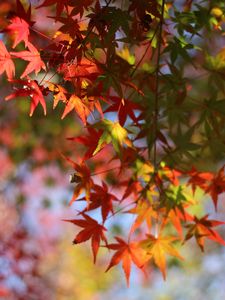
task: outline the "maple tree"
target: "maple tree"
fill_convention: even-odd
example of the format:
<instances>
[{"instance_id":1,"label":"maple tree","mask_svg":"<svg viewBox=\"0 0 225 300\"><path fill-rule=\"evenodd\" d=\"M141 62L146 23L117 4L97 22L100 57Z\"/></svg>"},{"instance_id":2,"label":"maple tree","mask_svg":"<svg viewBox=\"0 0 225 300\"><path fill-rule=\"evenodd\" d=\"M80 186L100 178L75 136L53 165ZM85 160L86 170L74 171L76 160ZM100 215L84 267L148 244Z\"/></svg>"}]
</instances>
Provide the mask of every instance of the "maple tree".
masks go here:
<instances>
[{"instance_id":1,"label":"maple tree","mask_svg":"<svg viewBox=\"0 0 225 300\"><path fill-rule=\"evenodd\" d=\"M225 178L223 161L225 150L225 87L224 82L225 50L221 45L215 54L210 48L208 42L222 40L225 30L225 1L165 1L149 0L141 1L91 0L83 1L63 0L42 0L36 6L17 0L2 29L3 39L0 43L0 74L5 73L7 80L14 90L4 100L13 100L30 101L30 117L41 105L45 114L49 114L50 108L63 107L62 119L71 117L73 111L83 126L82 134L74 137L65 136L69 142L81 145L83 155L76 151L72 159L63 153L60 157L75 170L70 179L75 186L70 204L79 206L81 200L86 203L75 219L66 220L83 229L75 236L74 245L91 240L94 263L100 246L114 251L107 270L121 262L129 285L131 262L144 271L153 261L166 279L166 254L183 259L175 248L174 241L184 244L193 236L203 252L205 239L210 239L224 246L224 241L214 227L225 223L208 216L197 216L191 211L195 201L196 190L201 190L211 198L216 211L220 202L219 197L225 190ZM111 241L107 221L117 215L134 214L127 237L115 237L116 243ZM55 31L40 30L38 20L34 20L35 13L45 11L46 18L57 23ZM203 165L207 158L209 166Z\"/></svg>"}]
</instances>

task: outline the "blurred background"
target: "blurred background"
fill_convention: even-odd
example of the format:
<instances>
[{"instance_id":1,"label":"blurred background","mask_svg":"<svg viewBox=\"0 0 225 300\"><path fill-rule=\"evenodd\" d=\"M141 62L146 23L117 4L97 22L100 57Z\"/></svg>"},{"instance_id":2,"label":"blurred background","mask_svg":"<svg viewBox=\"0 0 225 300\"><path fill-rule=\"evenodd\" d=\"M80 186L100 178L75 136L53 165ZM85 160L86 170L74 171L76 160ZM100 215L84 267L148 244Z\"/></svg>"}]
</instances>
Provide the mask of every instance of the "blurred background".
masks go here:
<instances>
[{"instance_id":1,"label":"blurred background","mask_svg":"<svg viewBox=\"0 0 225 300\"><path fill-rule=\"evenodd\" d=\"M81 128L81 123L72 114L63 120L60 119L63 109L60 105L53 112L51 102L48 106L48 116L44 117L39 106L31 119L28 115L29 102L20 100L5 102L3 98L11 92L4 77L1 77L0 102L0 299L20 300L40 300L44 299L71 300L75 299L84 300L101 300L105 299L130 300L187 300L191 299L200 300L222 300L225 296L225 249L211 242L206 243L206 251L203 256L198 247L191 241L182 248L182 255L187 259L179 264L171 258L168 265L167 281L164 282L160 273L152 268L148 277L143 276L133 267L129 290L120 266L104 273L111 254L100 248L98 263L94 266L89 244L76 246L71 243L78 229L62 220L73 218L76 212L74 207L68 206L73 192L73 186L69 181L69 176L73 171L61 157L61 153L71 156L75 159L79 156L80 147L65 138L79 135ZM0 1L0 26L4 28L6 20L4 16L14 7L14 1ZM217 218L221 220L225 219L225 199L220 196ZM213 210L203 195L199 195L202 205L209 211ZM112 232L118 232L124 226L123 222L118 223L114 222L112 226ZM41 22L43 28L49 27L45 18L45 23Z\"/></svg>"}]
</instances>

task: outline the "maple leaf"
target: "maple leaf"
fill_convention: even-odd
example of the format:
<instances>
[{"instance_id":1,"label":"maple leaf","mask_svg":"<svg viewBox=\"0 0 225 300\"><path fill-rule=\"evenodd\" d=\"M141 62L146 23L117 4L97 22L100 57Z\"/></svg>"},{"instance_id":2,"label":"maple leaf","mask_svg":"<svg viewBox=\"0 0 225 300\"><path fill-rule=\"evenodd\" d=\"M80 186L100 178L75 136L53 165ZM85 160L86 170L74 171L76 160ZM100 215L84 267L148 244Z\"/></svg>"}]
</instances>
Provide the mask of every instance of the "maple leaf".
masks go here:
<instances>
[{"instance_id":1,"label":"maple leaf","mask_svg":"<svg viewBox=\"0 0 225 300\"><path fill-rule=\"evenodd\" d=\"M102 131L98 131L93 128L88 126L87 128L88 134L86 135L79 135L81 136L67 138L68 140L76 142L81 144L88 148L84 155L84 156L82 159L82 161L84 161L92 157L95 150L98 144L99 139L102 134Z\"/></svg>"},{"instance_id":2,"label":"maple leaf","mask_svg":"<svg viewBox=\"0 0 225 300\"><path fill-rule=\"evenodd\" d=\"M112 212L113 214L113 201L118 201L117 197L114 195L108 192L108 186L103 182L102 181L102 186L98 185L94 185L93 189L93 193L90 194L90 204L89 204L87 209L85 210L91 210L95 209L99 207L101 208L101 212L103 220L104 223L109 213Z\"/></svg>"},{"instance_id":3,"label":"maple leaf","mask_svg":"<svg viewBox=\"0 0 225 300\"><path fill-rule=\"evenodd\" d=\"M58 32L62 32L65 34L60 37L57 39L62 41L63 36L65 38L64 41L67 40L69 43L68 48L69 49L68 53L72 54L70 51L75 48L77 48L78 51L78 47L80 44L81 39L82 41L82 35L81 35L79 22L78 20L73 18L71 14L69 16L67 13L66 17L59 17L57 21L64 24L58 29ZM55 19L55 17L51 17L54 19ZM71 46L70 48L69 46L70 44ZM69 36L69 40L68 38Z\"/></svg>"},{"instance_id":4,"label":"maple leaf","mask_svg":"<svg viewBox=\"0 0 225 300\"><path fill-rule=\"evenodd\" d=\"M64 102L65 104L67 101L66 92L67 94L67 92L65 88L58 84L54 84L50 83L48 87L51 92L53 92L53 99L54 97L53 104L53 109L55 109L59 102L60 101Z\"/></svg>"},{"instance_id":5,"label":"maple leaf","mask_svg":"<svg viewBox=\"0 0 225 300\"><path fill-rule=\"evenodd\" d=\"M46 67L40 56L40 54L36 48L30 43L27 44L29 51L11 52L11 54L18 58L20 58L24 60L29 61L29 63L21 76L22 79L32 72L35 71L35 74L39 73L41 69L47 70L46 69Z\"/></svg>"},{"instance_id":6,"label":"maple leaf","mask_svg":"<svg viewBox=\"0 0 225 300\"><path fill-rule=\"evenodd\" d=\"M170 185L165 192L165 196L162 202L168 212L171 210L175 210L177 208L182 212L184 212L184 206L188 204L190 201L187 197L186 193L185 192L185 186L181 185L177 186L173 185Z\"/></svg>"},{"instance_id":7,"label":"maple leaf","mask_svg":"<svg viewBox=\"0 0 225 300\"><path fill-rule=\"evenodd\" d=\"M123 143L128 144L126 145L131 146L131 142L127 137L127 131L118 123L120 122L113 122L109 120L105 119L100 122L94 125L96 127L104 130L100 138L97 146L93 154L94 155L100 151L104 146L105 144L109 144L111 141L114 148L117 153L120 153L120 150Z\"/></svg>"},{"instance_id":8,"label":"maple leaf","mask_svg":"<svg viewBox=\"0 0 225 300\"><path fill-rule=\"evenodd\" d=\"M75 15L80 14L80 17L82 17L84 13L84 11L89 9L89 8L93 2L95 0L76 0L76 5L73 9L71 13L71 15ZM69 4L72 3L73 0L70 0Z\"/></svg>"},{"instance_id":9,"label":"maple leaf","mask_svg":"<svg viewBox=\"0 0 225 300\"><path fill-rule=\"evenodd\" d=\"M213 200L214 205L216 210L217 210L218 195L225 192L225 175L224 170L225 166L223 166L218 172L218 174L215 174L210 183L205 189L205 192L210 194Z\"/></svg>"},{"instance_id":10,"label":"maple leaf","mask_svg":"<svg viewBox=\"0 0 225 300\"><path fill-rule=\"evenodd\" d=\"M90 193L91 189L94 185L94 183L92 179L91 178L91 174L89 168L83 163L80 165L74 162L74 161L67 157L62 155L64 158L65 159L72 165L76 172L72 177L76 178L70 182L72 182L77 183L74 190L73 196L70 202L70 205L76 200L83 190L85 191L85 197L88 202L90 198Z\"/></svg>"},{"instance_id":11,"label":"maple leaf","mask_svg":"<svg viewBox=\"0 0 225 300\"><path fill-rule=\"evenodd\" d=\"M81 227L85 228L79 232L76 236L73 241L74 244L77 244L82 243L90 239L91 239L92 250L94 259L94 263L95 263L101 240L105 242L107 245L107 240L105 236L104 231L106 231L106 228L102 225L97 222L97 221L86 214L82 213L83 218L85 219L63 220L69 222L70 222L80 227Z\"/></svg>"},{"instance_id":12,"label":"maple leaf","mask_svg":"<svg viewBox=\"0 0 225 300\"><path fill-rule=\"evenodd\" d=\"M3 74L4 70L6 72L8 79L12 79L14 77L15 73L15 67L10 55L2 41L0 39L0 75Z\"/></svg>"},{"instance_id":13,"label":"maple leaf","mask_svg":"<svg viewBox=\"0 0 225 300\"><path fill-rule=\"evenodd\" d=\"M185 173L191 177L188 181L187 185L191 185L193 193L195 193L196 188L199 187L204 190L206 190L208 182L213 179L213 174L209 172L200 172L193 167L192 167L191 171Z\"/></svg>"},{"instance_id":14,"label":"maple leaf","mask_svg":"<svg viewBox=\"0 0 225 300\"><path fill-rule=\"evenodd\" d=\"M106 247L109 249L116 250L116 252L112 257L108 267L107 266L106 272L111 268L116 265L120 263L122 260L122 266L126 277L127 283L128 287L129 286L129 282L131 267L131 262L133 262L138 268L142 269L146 262L147 262L148 258L145 251L141 248L140 249L139 243L135 242L127 243L122 239L119 237L115 237L118 243L108 244Z\"/></svg>"},{"instance_id":15,"label":"maple leaf","mask_svg":"<svg viewBox=\"0 0 225 300\"><path fill-rule=\"evenodd\" d=\"M11 25L10 23L2 32L9 32L14 34L14 43L12 47L14 48L22 41L24 41L26 47L28 44L28 38L30 34L29 27L34 25L35 22L31 21L31 3L26 11L22 4L20 0L16 0L16 11L14 12L10 12L8 17L10 18Z\"/></svg>"},{"instance_id":16,"label":"maple leaf","mask_svg":"<svg viewBox=\"0 0 225 300\"><path fill-rule=\"evenodd\" d=\"M74 93L69 99L67 103L62 116L61 119L65 118L66 115L73 110L75 110L78 115L84 124L86 125L87 121L86 120L88 116L90 113L90 111L87 106L83 103L82 99L77 96Z\"/></svg>"},{"instance_id":17,"label":"maple leaf","mask_svg":"<svg viewBox=\"0 0 225 300\"><path fill-rule=\"evenodd\" d=\"M132 0L129 9L131 11L136 10L136 12L140 19L142 20L146 13L147 12L151 14L156 17L160 18L161 17L159 13L157 7L158 9L158 4L156 0L150 0L152 1L146 0L142 0L141 2L138 0Z\"/></svg>"},{"instance_id":18,"label":"maple leaf","mask_svg":"<svg viewBox=\"0 0 225 300\"><path fill-rule=\"evenodd\" d=\"M39 103L42 105L44 112L45 116L46 114L46 105L45 100L42 93L41 89L42 87L38 85L38 83L30 78L28 77L27 76L27 80L11 80L11 82L19 84L23 86L21 88L17 88L16 91L5 98L6 101L13 99L17 97L25 97L29 96L31 98L30 115L31 116L32 116L34 111Z\"/></svg>"},{"instance_id":19,"label":"maple leaf","mask_svg":"<svg viewBox=\"0 0 225 300\"><path fill-rule=\"evenodd\" d=\"M225 166L224 166L217 172L219 173L215 174L208 172L199 172L195 169L193 167L191 171L187 173L191 177L188 182L188 184L191 184L194 193L197 186L204 190L205 193L209 193L212 198L216 211L217 209L218 195L224 192L225 192L225 175L224 170Z\"/></svg>"},{"instance_id":20,"label":"maple leaf","mask_svg":"<svg viewBox=\"0 0 225 300\"><path fill-rule=\"evenodd\" d=\"M7 26L7 28L3 31L8 31L12 32L15 36L14 41L12 48L14 48L22 41L24 41L26 47L28 47L29 42L28 40L30 33L29 28L29 24L24 20L17 16L11 19L11 24Z\"/></svg>"},{"instance_id":21,"label":"maple leaf","mask_svg":"<svg viewBox=\"0 0 225 300\"><path fill-rule=\"evenodd\" d=\"M148 234L147 235L147 239L140 242L140 244L146 251L149 256L153 259L155 263L159 268L162 273L164 280L166 279L166 260L165 255L168 254L172 256L176 257L180 259L183 259L178 252L171 244L174 241L178 239L175 237L170 237L168 236L164 237L160 235L157 237L152 236L154 235Z\"/></svg>"},{"instance_id":22,"label":"maple leaf","mask_svg":"<svg viewBox=\"0 0 225 300\"><path fill-rule=\"evenodd\" d=\"M66 138L69 140L74 142L79 143L83 145L88 148L84 155L84 156L82 159L83 162L93 156L93 154L98 144L99 139L102 134L102 132L100 131L98 131L93 128L88 126L87 129L88 132L87 135L79 135L81 136Z\"/></svg>"},{"instance_id":23,"label":"maple leaf","mask_svg":"<svg viewBox=\"0 0 225 300\"><path fill-rule=\"evenodd\" d=\"M135 115L134 110L140 110L141 108L141 106L126 99L122 99L119 97L113 96L109 98L114 102L114 103L107 108L104 112L104 113L111 112L118 112L118 117L120 125L122 126L125 124L127 117L129 117L135 122L133 123L137 123L138 118Z\"/></svg>"},{"instance_id":24,"label":"maple leaf","mask_svg":"<svg viewBox=\"0 0 225 300\"><path fill-rule=\"evenodd\" d=\"M138 195L138 193L142 191L142 187L140 182L137 180L133 180L132 178L131 180L127 180L123 182L121 182L122 187L123 186L126 186L126 189L123 196L121 201L122 201L128 197L132 194L134 194L136 198ZM124 159L124 156L123 157Z\"/></svg>"},{"instance_id":25,"label":"maple leaf","mask_svg":"<svg viewBox=\"0 0 225 300\"><path fill-rule=\"evenodd\" d=\"M203 253L204 251L204 244L205 238L207 238L219 243L225 246L225 242L219 234L211 228L213 227L225 224L225 222L209 219L208 220L208 215L206 215L200 219L196 218L195 216L193 221L196 223L192 224L186 225L187 229L188 227L189 229L185 237L185 238L184 242L188 240L192 237L195 236L197 242Z\"/></svg>"},{"instance_id":26,"label":"maple leaf","mask_svg":"<svg viewBox=\"0 0 225 300\"><path fill-rule=\"evenodd\" d=\"M68 13L68 2L71 0L45 0L42 4L36 7L36 9L43 7L55 5L56 3L56 18L55 18L57 21L63 11L65 6Z\"/></svg>"},{"instance_id":27,"label":"maple leaf","mask_svg":"<svg viewBox=\"0 0 225 300\"><path fill-rule=\"evenodd\" d=\"M152 218L156 220L158 218L158 214L153 208L149 201L139 201L136 207L128 211L129 213L136 214L137 216L131 228L131 232L135 231L138 228L140 228L140 225L145 221L149 229L151 229L152 225Z\"/></svg>"},{"instance_id":28,"label":"maple leaf","mask_svg":"<svg viewBox=\"0 0 225 300\"><path fill-rule=\"evenodd\" d=\"M71 81L76 78L80 79L83 78L96 79L100 72L99 68L93 63L92 62L88 63L83 59L81 63L69 63L71 64L65 63L61 64L59 68L58 69L59 72L64 74L63 75L65 80ZM74 53L74 48L73 51Z\"/></svg>"},{"instance_id":29,"label":"maple leaf","mask_svg":"<svg viewBox=\"0 0 225 300\"><path fill-rule=\"evenodd\" d=\"M159 177L165 180L166 179L168 179L173 185L178 186L179 184L179 177L181 174L182 173L174 169L169 168L168 166L164 166L164 164L162 164L162 169L159 170Z\"/></svg>"},{"instance_id":30,"label":"maple leaf","mask_svg":"<svg viewBox=\"0 0 225 300\"><path fill-rule=\"evenodd\" d=\"M174 207L176 208L169 210L169 213L166 208L163 208L160 210L163 216L161 228L160 226L161 231L167 223L171 222L175 228L181 239L182 239L183 234L182 229L182 221L184 222L189 221L193 221L193 217L188 213L185 210L183 206L180 210L178 207Z\"/></svg>"},{"instance_id":31,"label":"maple leaf","mask_svg":"<svg viewBox=\"0 0 225 300\"><path fill-rule=\"evenodd\" d=\"M20 0L16 0L16 12L15 14L19 17L24 20L31 26L36 22L31 21L31 4L30 4L28 9L26 11L23 5Z\"/></svg>"}]
</instances>

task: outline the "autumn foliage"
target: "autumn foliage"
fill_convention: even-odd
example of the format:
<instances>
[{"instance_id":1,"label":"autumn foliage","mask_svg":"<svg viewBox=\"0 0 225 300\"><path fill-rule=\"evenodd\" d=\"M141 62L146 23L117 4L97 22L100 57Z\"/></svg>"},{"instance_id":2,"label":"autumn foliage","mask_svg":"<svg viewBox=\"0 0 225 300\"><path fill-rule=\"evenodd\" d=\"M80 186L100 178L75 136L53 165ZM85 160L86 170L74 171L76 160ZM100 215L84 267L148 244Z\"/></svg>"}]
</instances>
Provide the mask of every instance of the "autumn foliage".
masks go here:
<instances>
[{"instance_id":1,"label":"autumn foliage","mask_svg":"<svg viewBox=\"0 0 225 300\"><path fill-rule=\"evenodd\" d=\"M58 149L59 156L74 170L70 180L75 188L70 203L78 212L72 220L65 220L80 228L73 241L76 245L90 240L95 263L100 248L109 249L112 256L106 271L121 262L128 285L132 263L146 274L149 265L153 263L166 279L166 259L168 255L180 259L185 259L179 252L181 247L193 237L203 252L206 239L225 246L225 242L215 227L225 223L210 217L209 212L197 216L191 208L200 200L196 195L200 191L211 200L216 211L220 206L220 197L225 190L225 168L223 164L225 149L225 84L224 80L225 62L225 50L221 45L215 54L208 44L210 39L216 41L219 35L224 41L225 25L225 8L224 1L182 1L133 0L129 1L95 0L74 1L70 0L47 0L28 5L25 1L17 0L4 17L2 28L3 38L0 42L0 74L6 77L12 89L5 101L30 101L30 117L41 107L45 115L50 118L52 109L62 109L61 119L68 118L76 124L72 116L76 116L83 128L81 134L73 137L65 135L65 141L78 149L70 156ZM131 214L129 232L112 237L108 220L120 216L122 220ZM41 29L37 14L43 14L50 24L54 24L53 29Z\"/></svg>"}]
</instances>

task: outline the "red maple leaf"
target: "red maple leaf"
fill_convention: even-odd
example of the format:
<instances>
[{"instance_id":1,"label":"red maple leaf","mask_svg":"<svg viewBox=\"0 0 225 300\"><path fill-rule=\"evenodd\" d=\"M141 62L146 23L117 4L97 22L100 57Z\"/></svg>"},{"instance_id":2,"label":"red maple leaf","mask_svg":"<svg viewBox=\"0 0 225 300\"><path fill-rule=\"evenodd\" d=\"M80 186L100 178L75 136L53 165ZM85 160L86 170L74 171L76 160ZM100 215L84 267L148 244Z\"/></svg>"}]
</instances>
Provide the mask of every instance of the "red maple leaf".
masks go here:
<instances>
[{"instance_id":1,"label":"red maple leaf","mask_svg":"<svg viewBox=\"0 0 225 300\"><path fill-rule=\"evenodd\" d=\"M208 187L207 186L208 181L212 180L213 176L213 174L209 172L200 172L193 167L190 172L185 173L190 176L190 178L187 184L188 185L190 184L192 188L193 194L198 186L199 187L204 190Z\"/></svg>"},{"instance_id":2,"label":"red maple leaf","mask_svg":"<svg viewBox=\"0 0 225 300\"><path fill-rule=\"evenodd\" d=\"M198 172L196 169L192 168L192 170L187 174L192 177L189 179L188 184L191 184L193 192L195 192L196 187L199 187L205 191L205 193L209 193L214 203L215 209L217 209L218 195L224 192L225 192L225 174L224 170L225 166L224 166L217 172L219 173L215 174L207 172Z\"/></svg>"},{"instance_id":3,"label":"red maple leaf","mask_svg":"<svg viewBox=\"0 0 225 300\"><path fill-rule=\"evenodd\" d=\"M197 242L201 250L204 251L204 244L205 238L207 238L219 243L225 246L225 242L219 234L211 228L213 227L225 224L225 222L214 220L209 220L208 218L208 214L200 219L196 217L192 220L196 223L192 224L186 225L187 228L189 228L184 241L190 240L189 239L193 236L195 236Z\"/></svg>"},{"instance_id":4,"label":"red maple leaf","mask_svg":"<svg viewBox=\"0 0 225 300\"><path fill-rule=\"evenodd\" d=\"M97 222L97 221L86 214L82 213L83 218L85 219L66 220L64 221L70 222L80 227L85 228L79 232L76 236L73 242L75 244L83 243L84 242L90 239L91 239L93 256L94 258L94 262L95 264L97 254L99 249L100 243L101 240L105 242L107 245L107 240L104 234L104 231L106 231L106 228L102 225Z\"/></svg>"},{"instance_id":5,"label":"red maple leaf","mask_svg":"<svg viewBox=\"0 0 225 300\"><path fill-rule=\"evenodd\" d=\"M58 67L58 72L62 73L64 77L64 80L72 81L72 80L76 78L76 79L87 78L91 80L95 80L100 73L100 69L94 63L90 62L86 62L86 61L84 58L81 63L65 63L61 64L59 68Z\"/></svg>"},{"instance_id":6,"label":"red maple leaf","mask_svg":"<svg viewBox=\"0 0 225 300\"><path fill-rule=\"evenodd\" d=\"M6 27L3 31L4 32L9 32L15 34L13 48L14 48L22 41L24 41L26 47L28 44L28 38L30 34L29 28L31 25L32 27L35 22L31 21L31 5L30 3L28 10L27 8L27 12L23 6L23 4L19 1L21 0L16 0L16 11L14 12L10 12L9 16L11 24Z\"/></svg>"},{"instance_id":7,"label":"red maple leaf","mask_svg":"<svg viewBox=\"0 0 225 300\"><path fill-rule=\"evenodd\" d=\"M3 31L4 32L9 32L9 33L14 35L14 41L13 48L15 48L21 41L25 41L24 42L27 47L28 42L28 38L30 34L30 32L29 27L34 25L32 24L36 23L31 21L31 3L29 6L28 10L26 11L23 6L23 4L19 1L21 0L16 0L16 11L14 12L10 12L8 16L10 20L11 24L6 27Z\"/></svg>"},{"instance_id":8,"label":"red maple leaf","mask_svg":"<svg viewBox=\"0 0 225 300\"><path fill-rule=\"evenodd\" d=\"M94 193L93 191L90 195L90 203L87 208L86 210L93 210L99 207L101 208L101 212L103 220L104 223L109 213L112 212L113 214L113 201L118 201L117 197L114 195L108 192L108 187L103 181L102 186L98 185L94 185L93 189Z\"/></svg>"},{"instance_id":9,"label":"red maple leaf","mask_svg":"<svg viewBox=\"0 0 225 300\"><path fill-rule=\"evenodd\" d=\"M23 5L20 0L16 0L16 11L15 15L24 20L30 25L32 26L35 22L31 21L31 4L30 4L28 9L26 11Z\"/></svg>"},{"instance_id":10,"label":"red maple leaf","mask_svg":"<svg viewBox=\"0 0 225 300\"><path fill-rule=\"evenodd\" d=\"M10 55L2 41L0 39L0 75L5 71L7 75L8 79L12 79L14 77L15 73L15 67Z\"/></svg>"},{"instance_id":11,"label":"red maple leaf","mask_svg":"<svg viewBox=\"0 0 225 300\"><path fill-rule=\"evenodd\" d=\"M31 99L30 116L32 116L34 111L39 103L42 105L44 112L45 116L46 114L46 105L45 100L42 93L41 89L42 87L38 85L38 83L30 78L28 77L27 76L27 80L11 80L11 82L20 84L22 87L16 89L16 91L5 98L6 101L13 99L17 97L25 97L29 96Z\"/></svg>"},{"instance_id":12,"label":"red maple leaf","mask_svg":"<svg viewBox=\"0 0 225 300\"><path fill-rule=\"evenodd\" d=\"M217 209L218 195L225 192L225 175L224 171L225 167L224 165L218 172L219 173L215 174L211 181L211 183L205 188L205 192L210 194L214 203L215 209Z\"/></svg>"},{"instance_id":13,"label":"red maple leaf","mask_svg":"<svg viewBox=\"0 0 225 300\"><path fill-rule=\"evenodd\" d=\"M129 7L129 11L133 11L135 10L139 18L141 19L145 16L146 12L150 13L155 17L159 18L161 17L159 13L157 8L158 6L158 4L156 0L150 0L152 1L146 0L141 0L143 1L136 0L132 0Z\"/></svg>"},{"instance_id":14,"label":"red maple leaf","mask_svg":"<svg viewBox=\"0 0 225 300\"><path fill-rule=\"evenodd\" d=\"M72 160L69 158L65 156L63 156L73 167L75 169L76 173L72 175L72 180L70 181L76 183L76 185L74 191L73 196L70 202L70 205L75 201L82 192L83 190L85 193L85 197L88 202L90 198L90 193L91 189L94 185L94 183L91 177L91 174L89 168L85 165L87 164L83 163L80 165L76 163Z\"/></svg>"},{"instance_id":15,"label":"red maple leaf","mask_svg":"<svg viewBox=\"0 0 225 300\"><path fill-rule=\"evenodd\" d=\"M82 161L84 161L92 157L94 152L97 147L100 137L102 134L102 130L99 130L99 131L91 127L87 127L88 134L87 135L83 135L85 134L75 137L67 138L68 140L76 142L81 144L88 148L84 155L84 156L82 159Z\"/></svg>"},{"instance_id":16,"label":"red maple leaf","mask_svg":"<svg viewBox=\"0 0 225 300\"><path fill-rule=\"evenodd\" d=\"M14 42L12 48L14 48L22 41L24 41L26 48L28 45L28 38L30 34L29 28L29 24L24 20L19 17L16 16L11 19L11 24L3 31L9 31L14 34Z\"/></svg>"},{"instance_id":17,"label":"red maple leaf","mask_svg":"<svg viewBox=\"0 0 225 300\"><path fill-rule=\"evenodd\" d=\"M36 48L30 43L28 41L28 47L29 51L11 52L11 54L18 58L20 58L24 60L29 61L29 63L21 76L22 79L32 72L35 71L36 76L38 72L42 69L46 70L46 69L45 65L40 56L40 54Z\"/></svg>"},{"instance_id":18,"label":"red maple leaf","mask_svg":"<svg viewBox=\"0 0 225 300\"><path fill-rule=\"evenodd\" d=\"M71 13L71 15L75 15L80 14L80 17L82 17L85 10L89 10L88 9L94 1L95 0L76 0L76 5L73 9Z\"/></svg>"},{"instance_id":19,"label":"red maple leaf","mask_svg":"<svg viewBox=\"0 0 225 300\"><path fill-rule=\"evenodd\" d=\"M118 112L118 117L119 121L122 126L125 124L127 117L129 117L134 121L132 122L137 123L138 120L134 112L136 110L141 110L141 106L139 104L135 103L132 102L126 99L122 99L119 97L113 96L109 98L114 102L114 103L107 108L104 112L104 113L111 112Z\"/></svg>"},{"instance_id":20,"label":"red maple leaf","mask_svg":"<svg viewBox=\"0 0 225 300\"><path fill-rule=\"evenodd\" d=\"M65 6L66 9L68 13L68 2L71 0L45 0L42 4L35 8L37 9L42 7L51 6L56 4L56 20L58 20L59 16L60 16L64 9Z\"/></svg>"},{"instance_id":21,"label":"red maple leaf","mask_svg":"<svg viewBox=\"0 0 225 300\"><path fill-rule=\"evenodd\" d=\"M126 180L120 183L122 184L119 185L123 186L127 187L126 188L124 192L123 196L121 200L122 201L127 198L132 194L134 194L134 197L138 197L139 192L141 192L142 188L141 184L138 180L130 179L131 180Z\"/></svg>"},{"instance_id":22,"label":"red maple leaf","mask_svg":"<svg viewBox=\"0 0 225 300\"><path fill-rule=\"evenodd\" d=\"M116 265L120 263L122 260L122 266L126 277L127 283L128 287L129 285L129 280L131 268L131 262L133 262L138 268L142 269L145 263L147 262L148 258L145 251L139 246L139 243L135 242L127 243L122 239L119 237L115 237L118 243L108 244L107 247L109 249L116 250L116 252L111 259L109 266L107 267L106 272L111 268Z\"/></svg>"}]
</instances>

